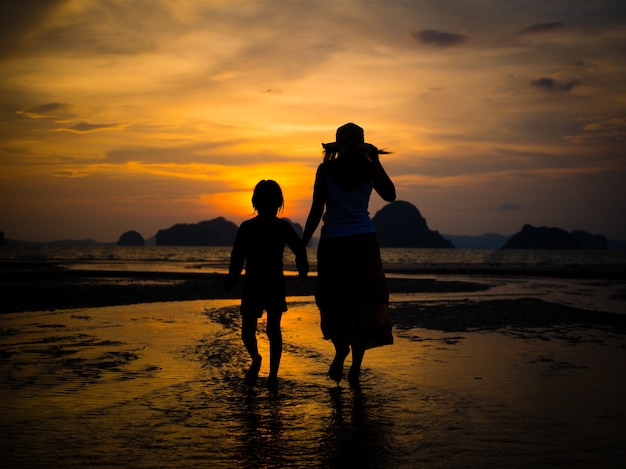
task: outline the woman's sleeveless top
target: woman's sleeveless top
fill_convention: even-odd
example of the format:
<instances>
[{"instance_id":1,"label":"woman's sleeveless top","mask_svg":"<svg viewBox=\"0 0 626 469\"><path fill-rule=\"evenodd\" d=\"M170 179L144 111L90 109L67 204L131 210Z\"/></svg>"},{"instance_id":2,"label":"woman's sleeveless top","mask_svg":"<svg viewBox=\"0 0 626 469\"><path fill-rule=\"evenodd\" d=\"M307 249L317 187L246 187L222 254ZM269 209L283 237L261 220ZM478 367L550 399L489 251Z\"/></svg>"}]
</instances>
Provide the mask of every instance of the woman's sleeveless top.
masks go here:
<instances>
[{"instance_id":1,"label":"woman's sleeveless top","mask_svg":"<svg viewBox=\"0 0 626 469\"><path fill-rule=\"evenodd\" d=\"M342 187L340 183L331 177L326 177L325 185L327 193L326 204L326 210L323 217L324 223L321 230L321 238L341 237L375 232L374 226L369 216L368 208L372 187L369 183L363 182L353 190L348 190Z\"/></svg>"}]
</instances>

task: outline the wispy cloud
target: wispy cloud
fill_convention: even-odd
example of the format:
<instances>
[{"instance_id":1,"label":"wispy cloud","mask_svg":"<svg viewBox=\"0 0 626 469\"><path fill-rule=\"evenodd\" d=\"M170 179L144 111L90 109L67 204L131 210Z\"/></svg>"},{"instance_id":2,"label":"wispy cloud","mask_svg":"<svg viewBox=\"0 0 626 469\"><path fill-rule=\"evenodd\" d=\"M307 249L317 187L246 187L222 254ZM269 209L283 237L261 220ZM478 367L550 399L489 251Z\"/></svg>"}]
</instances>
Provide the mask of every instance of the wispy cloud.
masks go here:
<instances>
[{"instance_id":1,"label":"wispy cloud","mask_svg":"<svg viewBox=\"0 0 626 469\"><path fill-rule=\"evenodd\" d=\"M506 211L514 211L521 210L522 207L518 204L509 202L505 202L497 206L491 208L491 210L508 212Z\"/></svg>"},{"instance_id":2,"label":"wispy cloud","mask_svg":"<svg viewBox=\"0 0 626 469\"><path fill-rule=\"evenodd\" d=\"M64 131L78 133L85 133L90 132L107 129L115 128L119 126L118 124L93 124L83 121L67 127L62 127L55 130L60 132Z\"/></svg>"},{"instance_id":3,"label":"wispy cloud","mask_svg":"<svg viewBox=\"0 0 626 469\"><path fill-rule=\"evenodd\" d=\"M571 142L590 145L591 144L626 142L626 114L622 113L617 113L604 116L594 116L591 121L584 125L581 132L579 134L565 137L565 139Z\"/></svg>"},{"instance_id":4,"label":"wispy cloud","mask_svg":"<svg viewBox=\"0 0 626 469\"><path fill-rule=\"evenodd\" d=\"M573 80L563 81L555 78L547 77L543 77L531 81L531 86L535 88L547 91L553 93L568 93L573 89L581 83L577 80Z\"/></svg>"},{"instance_id":5,"label":"wispy cloud","mask_svg":"<svg viewBox=\"0 0 626 469\"><path fill-rule=\"evenodd\" d=\"M548 33L563 28L564 24L560 22L546 22L548 23L543 23L532 25L528 27L521 30L519 34L523 35L538 34Z\"/></svg>"},{"instance_id":6,"label":"wispy cloud","mask_svg":"<svg viewBox=\"0 0 626 469\"><path fill-rule=\"evenodd\" d=\"M0 2L0 116L0 202L1 228L14 239L29 228L23 219L40 220L47 227L59 226L51 203L67 214L66 200L76 200L76 223L89 224L109 239L118 239L117 219L151 218L154 227L180 222L216 215L250 215L250 191L258 178L274 178L283 183L291 218L302 223L308 210L315 169L321 159L320 142L331 139L337 126L352 120L364 126L368 140L393 152L383 162L397 185L398 195L437 217L435 228L444 232L512 231L501 220L521 227L525 214L537 212L551 224L577 219L575 224L597 232L624 232L624 225L585 206L615 210L619 199L624 200L625 89L626 6L619 2L583 2L573 7L571 0L470 0L411 0L356 0L283 1L278 9L274 0L182 1L150 0L23 0ZM124 191L123 203L111 195ZM468 218L455 216L462 209Z\"/></svg>"},{"instance_id":7,"label":"wispy cloud","mask_svg":"<svg viewBox=\"0 0 626 469\"><path fill-rule=\"evenodd\" d=\"M0 58L17 55L23 53L24 48L30 40L31 34L47 21L57 9L59 6L64 4L68 0L23 0L19 1L6 1L0 2Z\"/></svg>"},{"instance_id":8,"label":"wispy cloud","mask_svg":"<svg viewBox=\"0 0 626 469\"><path fill-rule=\"evenodd\" d=\"M417 42L425 45L443 49L456 46L462 45L468 40L467 36L456 33L445 32L433 29L427 29L425 30L417 31L410 33Z\"/></svg>"},{"instance_id":9,"label":"wispy cloud","mask_svg":"<svg viewBox=\"0 0 626 469\"><path fill-rule=\"evenodd\" d=\"M23 108L15 112L17 114L31 119L52 118L56 118L61 115L68 116L69 105L66 104L54 102Z\"/></svg>"}]
</instances>

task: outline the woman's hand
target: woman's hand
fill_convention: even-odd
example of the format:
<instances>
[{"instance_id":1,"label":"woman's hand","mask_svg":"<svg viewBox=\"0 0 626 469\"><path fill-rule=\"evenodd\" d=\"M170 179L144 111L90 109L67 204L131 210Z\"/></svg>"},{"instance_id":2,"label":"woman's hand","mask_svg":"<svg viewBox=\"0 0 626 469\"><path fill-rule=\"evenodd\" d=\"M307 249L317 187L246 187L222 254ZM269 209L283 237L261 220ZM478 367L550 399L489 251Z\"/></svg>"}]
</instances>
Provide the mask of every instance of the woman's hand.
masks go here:
<instances>
[{"instance_id":1,"label":"woman's hand","mask_svg":"<svg viewBox=\"0 0 626 469\"><path fill-rule=\"evenodd\" d=\"M366 157L370 162L374 162L379 160L379 152L378 148L373 145L368 143L361 144L361 148L364 152Z\"/></svg>"}]
</instances>

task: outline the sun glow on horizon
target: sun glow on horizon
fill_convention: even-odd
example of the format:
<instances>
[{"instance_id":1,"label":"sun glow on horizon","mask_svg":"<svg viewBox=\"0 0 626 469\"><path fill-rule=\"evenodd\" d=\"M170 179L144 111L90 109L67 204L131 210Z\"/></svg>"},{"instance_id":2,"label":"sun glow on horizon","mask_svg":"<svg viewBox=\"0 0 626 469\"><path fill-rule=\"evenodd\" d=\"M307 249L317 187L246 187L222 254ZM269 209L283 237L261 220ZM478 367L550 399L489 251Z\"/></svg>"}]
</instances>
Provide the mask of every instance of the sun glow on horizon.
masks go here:
<instances>
[{"instance_id":1,"label":"sun glow on horizon","mask_svg":"<svg viewBox=\"0 0 626 469\"><path fill-rule=\"evenodd\" d=\"M623 149L626 63L621 56L626 40L626 7L599 2L586 3L584 16L573 15L569 1L500 2L451 9L422 0L392 3L374 0L365 8L357 1L287 2L277 10L272 2L152 2L149 9L139 3L62 0L41 3L35 16L29 2L9 2L16 13L2 16L9 39L0 45L0 111L0 229L9 239L50 240L77 236L114 239L129 228L144 233L176 223L186 223L222 216L238 223L254 214L250 200L254 186L261 179L275 179L283 188L286 217L303 224L310 205L316 167L322 160L321 142L333 141L336 128L349 121L363 126L367 141L392 152L381 160L397 186L398 199L411 202L430 217L432 228L444 233L465 234L506 231L534 220L569 230L582 229L626 240L626 162ZM519 209L497 212L490 208L512 206ZM374 194L372 208L382 205Z\"/></svg>"}]
</instances>

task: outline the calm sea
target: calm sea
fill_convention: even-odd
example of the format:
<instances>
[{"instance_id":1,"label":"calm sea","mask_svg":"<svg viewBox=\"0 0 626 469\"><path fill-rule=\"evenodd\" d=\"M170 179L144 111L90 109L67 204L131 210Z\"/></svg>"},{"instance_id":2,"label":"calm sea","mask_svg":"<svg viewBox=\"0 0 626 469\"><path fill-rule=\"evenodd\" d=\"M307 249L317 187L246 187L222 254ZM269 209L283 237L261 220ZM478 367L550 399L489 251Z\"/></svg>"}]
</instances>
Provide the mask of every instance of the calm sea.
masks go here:
<instances>
[{"instance_id":1,"label":"calm sea","mask_svg":"<svg viewBox=\"0 0 626 469\"><path fill-rule=\"evenodd\" d=\"M626 251L556 250L513 250L439 249L383 248L381 252L386 272L409 273L448 271L490 271L577 272L607 273L620 275L626 273ZM40 246L5 246L0 249L0 262L56 263L71 268L86 267L97 270L120 269L125 270L183 272L193 271L222 272L228 269L231 246L214 246L192 247L163 246L122 247L109 245L97 246L66 246L44 245ZM285 268L289 271L295 270L293 255L286 249L285 256ZM309 259L313 272L316 267L316 247L308 248Z\"/></svg>"}]
</instances>

